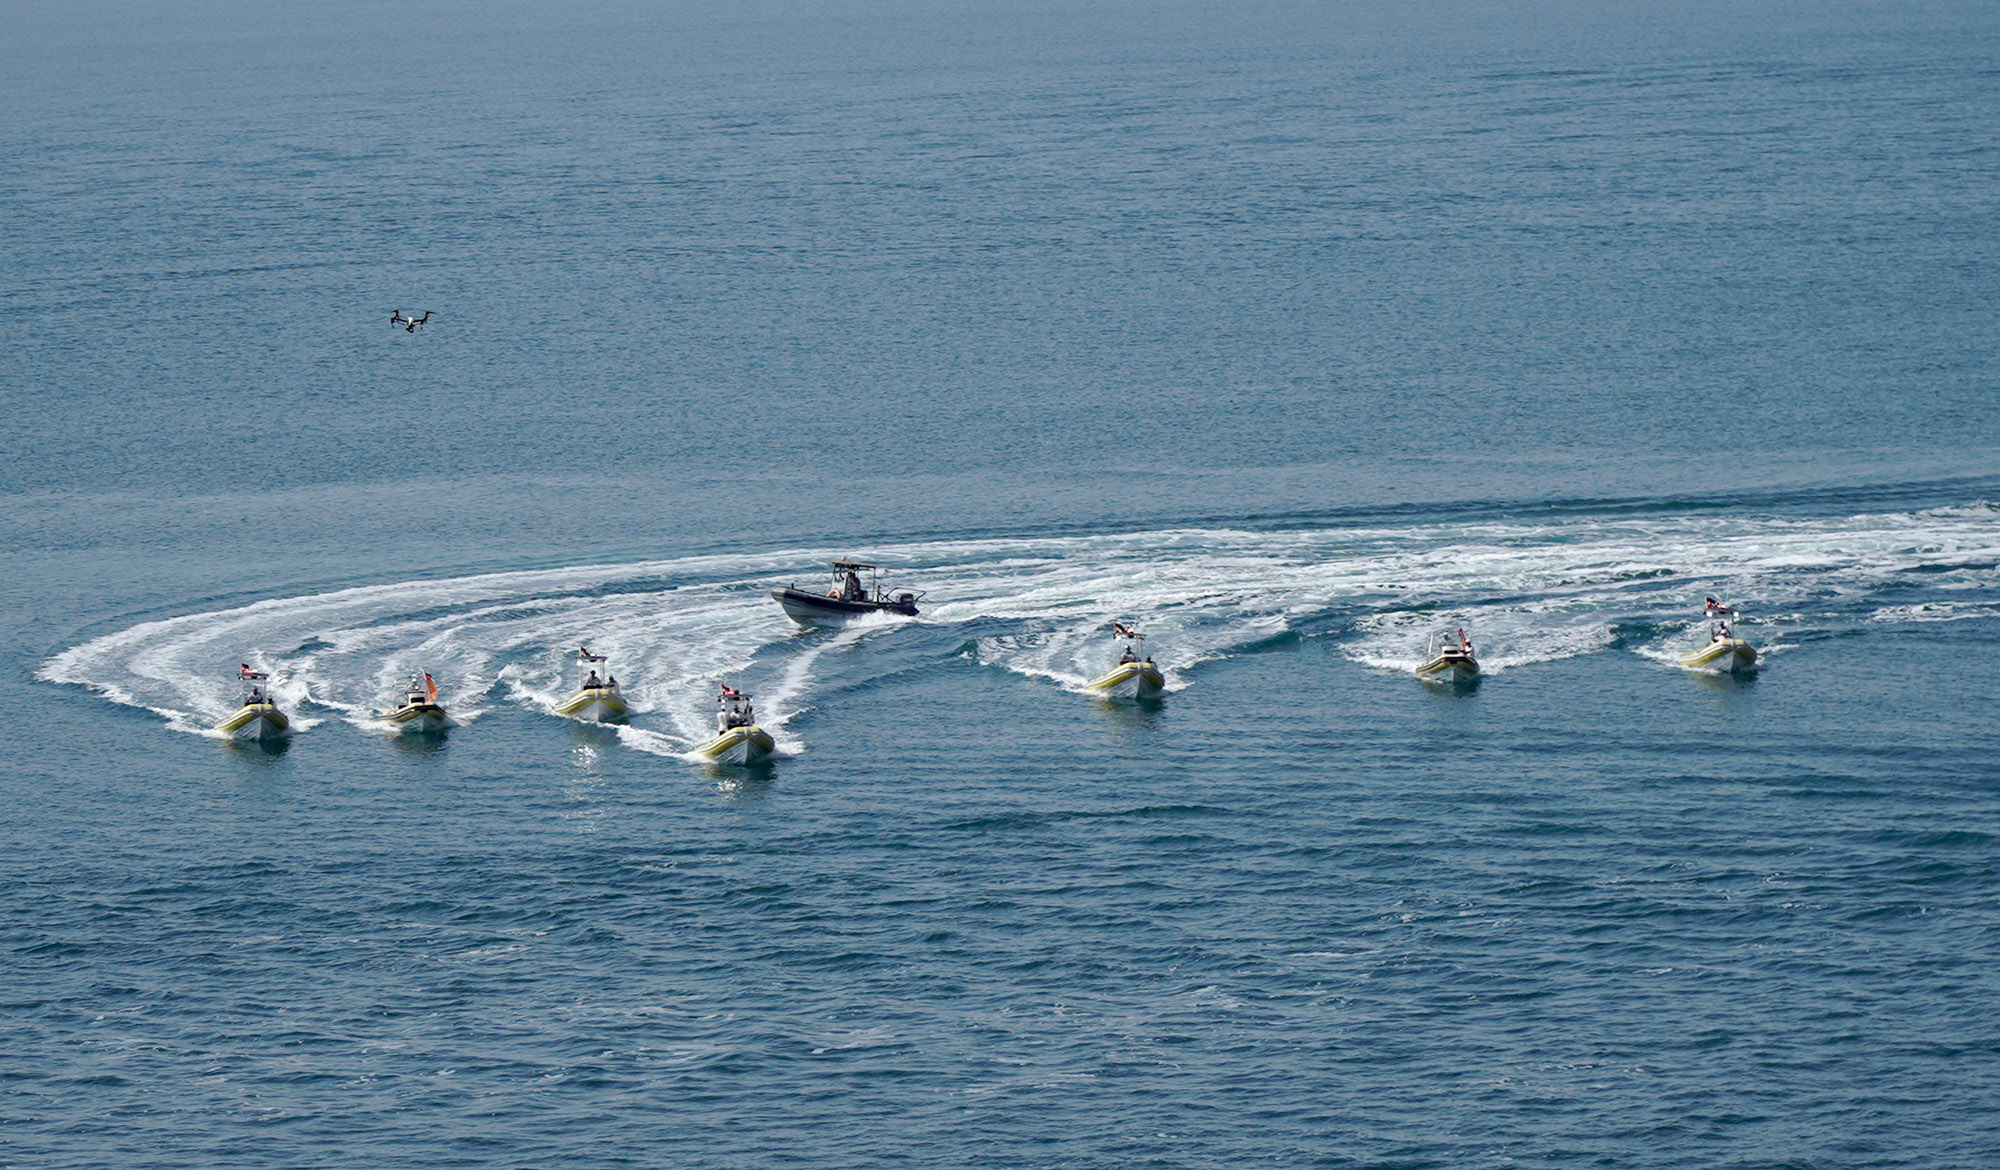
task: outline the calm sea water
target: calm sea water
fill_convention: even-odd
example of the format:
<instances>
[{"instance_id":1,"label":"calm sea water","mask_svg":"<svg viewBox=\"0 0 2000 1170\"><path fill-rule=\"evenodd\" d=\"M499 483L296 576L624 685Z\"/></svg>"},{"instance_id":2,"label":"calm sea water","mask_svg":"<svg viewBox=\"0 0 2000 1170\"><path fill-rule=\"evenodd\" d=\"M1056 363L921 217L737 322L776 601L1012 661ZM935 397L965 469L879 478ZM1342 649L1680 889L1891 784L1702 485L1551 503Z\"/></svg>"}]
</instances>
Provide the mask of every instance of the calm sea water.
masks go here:
<instances>
[{"instance_id":1,"label":"calm sea water","mask_svg":"<svg viewBox=\"0 0 2000 1170\"><path fill-rule=\"evenodd\" d=\"M2000 1144L2000 732L1991 664L2000 648L2000 19L1982 5L1367 6L349 5L318 13L106 2L12 9L0 48L0 534L10 570L0 581L0 1166L1986 1166ZM922 617L802 632L765 595L850 554L927 593ZM690 764L719 680L752 689L782 754L756 770ZM267 667L301 731L269 751L214 740L240 660ZM1140 622L1171 688L1158 705L1101 705L1077 689L1111 658L1110 621ZM1737 602L1765 669L1741 680L1684 672L1707 595ZM618 729L555 717L578 643L609 654L636 707ZM433 671L461 725L437 741L391 740L369 720L412 669ZM1466 692L1426 690L1410 674L1435 627L1468 628L1488 676ZM388 325L392 308L434 314L416 334Z\"/></svg>"}]
</instances>

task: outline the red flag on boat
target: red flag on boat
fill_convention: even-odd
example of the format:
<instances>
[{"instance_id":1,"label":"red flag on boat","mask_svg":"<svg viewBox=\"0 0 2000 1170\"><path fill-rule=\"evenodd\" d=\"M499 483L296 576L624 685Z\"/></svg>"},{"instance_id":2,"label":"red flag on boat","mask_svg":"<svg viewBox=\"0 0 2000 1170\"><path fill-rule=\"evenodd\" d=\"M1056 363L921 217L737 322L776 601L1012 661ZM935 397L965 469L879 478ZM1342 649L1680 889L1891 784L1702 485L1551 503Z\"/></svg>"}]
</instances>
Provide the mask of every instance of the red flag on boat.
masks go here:
<instances>
[{"instance_id":1,"label":"red flag on boat","mask_svg":"<svg viewBox=\"0 0 2000 1170\"><path fill-rule=\"evenodd\" d=\"M267 677L265 673L254 669L248 663L239 663L239 679L261 680Z\"/></svg>"},{"instance_id":2,"label":"red flag on boat","mask_svg":"<svg viewBox=\"0 0 2000 1170\"><path fill-rule=\"evenodd\" d=\"M423 676L425 682L428 698L430 702L435 703L437 699L437 689L434 681L431 675L426 671Z\"/></svg>"},{"instance_id":3,"label":"red flag on boat","mask_svg":"<svg viewBox=\"0 0 2000 1170\"><path fill-rule=\"evenodd\" d=\"M1118 622L1114 621L1113 626L1115 635L1121 637L1132 638L1137 636L1136 631Z\"/></svg>"},{"instance_id":4,"label":"red flag on boat","mask_svg":"<svg viewBox=\"0 0 2000 1170\"><path fill-rule=\"evenodd\" d=\"M1733 614L1737 612L1731 607L1724 605L1711 596L1705 599L1705 612L1711 614Z\"/></svg>"},{"instance_id":5,"label":"red flag on boat","mask_svg":"<svg viewBox=\"0 0 2000 1170\"><path fill-rule=\"evenodd\" d=\"M741 697L741 693L725 684L721 684L721 694L724 699L736 699Z\"/></svg>"}]
</instances>

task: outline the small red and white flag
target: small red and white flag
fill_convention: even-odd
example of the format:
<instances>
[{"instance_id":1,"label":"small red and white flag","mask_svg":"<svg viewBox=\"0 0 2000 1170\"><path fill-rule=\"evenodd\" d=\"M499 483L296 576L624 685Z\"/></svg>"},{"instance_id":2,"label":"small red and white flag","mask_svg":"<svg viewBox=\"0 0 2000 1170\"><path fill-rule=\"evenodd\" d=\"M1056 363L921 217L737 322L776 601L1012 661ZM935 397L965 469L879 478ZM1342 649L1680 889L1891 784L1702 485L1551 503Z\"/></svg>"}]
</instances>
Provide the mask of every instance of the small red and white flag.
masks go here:
<instances>
[{"instance_id":1,"label":"small red and white flag","mask_svg":"<svg viewBox=\"0 0 2000 1170\"><path fill-rule=\"evenodd\" d=\"M732 688L725 684L721 684L721 697L725 699L741 699L741 692Z\"/></svg>"},{"instance_id":2,"label":"small red and white flag","mask_svg":"<svg viewBox=\"0 0 2000 1170\"><path fill-rule=\"evenodd\" d=\"M1713 597L1706 597L1705 612L1710 615L1734 615L1736 611L1731 607L1723 604Z\"/></svg>"},{"instance_id":3,"label":"small red and white flag","mask_svg":"<svg viewBox=\"0 0 2000 1170\"><path fill-rule=\"evenodd\" d=\"M263 672L256 670L246 663L239 663L239 678L250 680L265 680L268 676Z\"/></svg>"},{"instance_id":4,"label":"small red and white flag","mask_svg":"<svg viewBox=\"0 0 2000 1170\"><path fill-rule=\"evenodd\" d=\"M580 646L578 653L578 661L585 663L601 663L607 660L605 656L594 655L585 647Z\"/></svg>"},{"instance_id":5,"label":"small red and white flag","mask_svg":"<svg viewBox=\"0 0 2000 1170\"><path fill-rule=\"evenodd\" d=\"M1113 626L1115 636L1127 638L1134 638L1138 636L1135 630L1121 623L1114 621Z\"/></svg>"}]
</instances>

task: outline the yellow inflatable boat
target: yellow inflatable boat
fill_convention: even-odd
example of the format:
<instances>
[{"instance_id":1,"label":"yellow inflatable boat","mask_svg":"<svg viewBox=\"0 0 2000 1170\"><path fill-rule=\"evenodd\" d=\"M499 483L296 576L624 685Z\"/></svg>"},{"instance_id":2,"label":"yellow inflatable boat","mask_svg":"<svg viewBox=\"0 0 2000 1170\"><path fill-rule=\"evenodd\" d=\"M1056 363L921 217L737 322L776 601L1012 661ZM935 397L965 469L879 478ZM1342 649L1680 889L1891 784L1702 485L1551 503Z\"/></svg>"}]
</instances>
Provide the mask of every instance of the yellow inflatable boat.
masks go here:
<instances>
[{"instance_id":1,"label":"yellow inflatable boat","mask_svg":"<svg viewBox=\"0 0 2000 1170\"><path fill-rule=\"evenodd\" d=\"M623 721L631 711L623 699L618 681L609 673L607 656L593 655L584 647L579 649L578 663L586 667L587 673L578 690L554 709L559 714L586 721L607 722ZM598 667L605 667L604 673L600 676Z\"/></svg>"},{"instance_id":2,"label":"yellow inflatable boat","mask_svg":"<svg viewBox=\"0 0 2000 1170\"><path fill-rule=\"evenodd\" d=\"M252 669L247 663L240 665L238 678L245 682L246 687L238 708L230 715L216 725L216 730L232 738L241 740L281 738L290 734L289 720L276 705L267 691L268 673Z\"/></svg>"},{"instance_id":3,"label":"yellow inflatable boat","mask_svg":"<svg viewBox=\"0 0 2000 1170\"><path fill-rule=\"evenodd\" d=\"M1126 641L1118 663L1105 673L1085 684L1085 690L1099 697L1114 699L1156 699L1164 691L1164 677L1149 655L1144 654L1144 636L1120 622L1113 622L1112 627L1115 636Z\"/></svg>"},{"instance_id":4,"label":"yellow inflatable boat","mask_svg":"<svg viewBox=\"0 0 2000 1170\"><path fill-rule=\"evenodd\" d=\"M694 749L695 754L715 763L730 764L747 764L768 758L776 748L773 738L755 723L755 712L750 695L724 685L717 701L717 735Z\"/></svg>"},{"instance_id":5,"label":"yellow inflatable boat","mask_svg":"<svg viewBox=\"0 0 2000 1170\"><path fill-rule=\"evenodd\" d=\"M1722 604L1713 598L1706 598L1705 616L1709 619L1708 643L1700 649L1681 658L1681 665L1685 668L1707 672L1740 674L1755 671L1758 656L1751 644L1737 635L1733 623L1739 615L1733 607Z\"/></svg>"},{"instance_id":6,"label":"yellow inflatable boat","mask_svg":"<svg viewBox=\"0 0 2000 1170\"><path fill-rule=\"evenodd\" d=\"M448 719L446 711L438 702L435 682L427 672L420 672L410 680L406 689L403 704L378 717L396 730L414 733L435 733L447 727Z\"/></svg>"},{"instance_id":7,"label":"yellow inflatable boat","mask_svg":"<svg viewBox=\"0 0 2000 1170\"><path fill-rule=\"evenodd\" d=\"M753 725L728 729L694 749L696 754L714 763L738 764L751 763L768 758L776 748L773 738L762 729Z\"/></svg>"},{"instance_id":8,"label":"yellow inflatable boat","mask_svg":"<svg viewBox=\"0 0 2000 1170\"><path fill-rule=\"evenodd\" d=\"M1464 686L1477 682L1480 676L1480 669L1472 646L1462 627L1454 631L1440 631L1431 636L1425 660L1417 669L1417 676L1425 682L1447 685Z\"/></svg>"}]
</instances>

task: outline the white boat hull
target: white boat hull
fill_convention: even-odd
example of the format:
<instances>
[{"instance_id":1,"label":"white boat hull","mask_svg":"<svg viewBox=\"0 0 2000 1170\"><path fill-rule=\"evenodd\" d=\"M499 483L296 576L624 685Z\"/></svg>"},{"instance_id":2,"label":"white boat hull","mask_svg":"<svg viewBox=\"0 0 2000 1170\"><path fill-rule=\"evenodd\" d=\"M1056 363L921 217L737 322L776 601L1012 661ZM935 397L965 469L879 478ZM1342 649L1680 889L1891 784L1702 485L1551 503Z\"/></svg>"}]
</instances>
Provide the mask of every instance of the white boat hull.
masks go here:
<instances>
[{"instance_id":1,"label":"white boat hull","mask_svg":"<svg viewBox=\"0 0 2000 1170\"><path fill-rule=\"evenodd\" d=\"M728 729L694 749L695 753L711 762L725 764L743 764L755 762L769 757L775 749L775 742L768 733L755 725Z\"/></svg>"},{"instance_id":2,"label":"white boat hull","mask_svg":"<svg viewBox=\"0 0 2000 1170\"><path fill-rule=\"evenodd\" d=\"M265 740L281 738L290 735L289 719L272 703L246 703L230 716L217 725L217 730L236 740Z\"/></svg>"},{"instance_id":3,"label":"white boat hull","mask_svg":"<svg viewBox=\"0 0 2000 1170\"><path fill-rule=\"evenodd\" d=\"M1148 699L1160 697L1164 689L1164 677L1154 664L1145 662L1122 663L1110 671L1086 684L1085 689L1098 697L1116 699Z\"/></svg>"},{"instance_id":4,"label":"white boat hull","mask_svg":"<svg viewBox=\"0 0 2000 1170\"><path fill-rule=\"evenodd\" d=\"M1739 674L1753 672L1756 668L1757 656L1753 647L1745 640L1737 638L1715 640L1702 649L1681 659L1681 664L1687 668L1706 672Z\"/></svg>"},{"instance_id":5,"label":"white boat hull","mask_svg":"<svg viewBox=\"0 0 2000 1170\"><path fill-rule=\"evenodd\" d=\"M585 721L602 722L615 722L624 720L629 714L629 708L615 689L604 687L582 689L556 707L556 713Z\"/></svg>"},{"instance_id":6,"label":"white boat hull","mask_svg":"<svg viewBox=\"0 0 2000 1170\"><path fill-rule=\"evenodd\" d=\"M417 734L433 733L443 730L447 725L447 715L442 707L432 704L403 707L383 715L382 719L396 731Z\"/></svg>"},{"instance_id":7,"label":"white boat hull","mask_svg":"<svg viewBox=\"0 0 2000 1170\"><path fill-rule=\"evenodd\" d=\"M1476 661L1459 657L1441 657L1426 662L1417 669L1418 677L1426 682L1442 685L1461 686L1476 682L1480 676Z\"/></svg>"}]
</instances>

